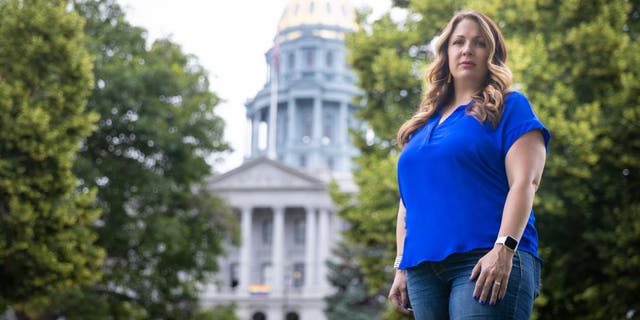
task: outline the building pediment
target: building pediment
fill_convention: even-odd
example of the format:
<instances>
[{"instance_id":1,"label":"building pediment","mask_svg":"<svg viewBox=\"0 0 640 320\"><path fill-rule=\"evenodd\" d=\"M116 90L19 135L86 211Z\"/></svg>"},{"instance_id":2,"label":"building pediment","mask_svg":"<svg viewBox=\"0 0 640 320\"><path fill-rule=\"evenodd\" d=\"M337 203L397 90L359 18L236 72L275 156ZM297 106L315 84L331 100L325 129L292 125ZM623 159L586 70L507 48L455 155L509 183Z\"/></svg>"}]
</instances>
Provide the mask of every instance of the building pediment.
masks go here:
<instances>
[{"instance_id":1,"label":"building pediment","mask_svg":"<svg viewBox=\"0 0 640 320\"><path fill-rule=\"evenodd\" d=\"M260 157L248 161L237 168L221 175L212 177L209 181L209 187L213 190L221 191L248 190L325 190L326 187L324 182L308 174L271 159L264 157Z\"/></svg>"}]
</instances>

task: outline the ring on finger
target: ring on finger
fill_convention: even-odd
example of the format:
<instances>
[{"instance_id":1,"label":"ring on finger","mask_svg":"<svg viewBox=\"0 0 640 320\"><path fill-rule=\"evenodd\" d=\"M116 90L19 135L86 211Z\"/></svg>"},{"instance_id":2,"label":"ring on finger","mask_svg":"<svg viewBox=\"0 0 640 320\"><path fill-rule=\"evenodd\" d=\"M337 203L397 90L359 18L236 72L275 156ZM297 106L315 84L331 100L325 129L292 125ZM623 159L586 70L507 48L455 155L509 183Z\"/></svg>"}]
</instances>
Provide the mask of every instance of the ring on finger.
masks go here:
<instances>
[{"instance_id":1,"label":"ring on finger","mask_svg":"<svg viewBox=\"0 0 640 320\"><path fill-rule=\"evenodd\" d=\"M502 285L501 284L501 282L499 281L495 281L494 284L498 286Z\"/></svg>"}]
</instances>

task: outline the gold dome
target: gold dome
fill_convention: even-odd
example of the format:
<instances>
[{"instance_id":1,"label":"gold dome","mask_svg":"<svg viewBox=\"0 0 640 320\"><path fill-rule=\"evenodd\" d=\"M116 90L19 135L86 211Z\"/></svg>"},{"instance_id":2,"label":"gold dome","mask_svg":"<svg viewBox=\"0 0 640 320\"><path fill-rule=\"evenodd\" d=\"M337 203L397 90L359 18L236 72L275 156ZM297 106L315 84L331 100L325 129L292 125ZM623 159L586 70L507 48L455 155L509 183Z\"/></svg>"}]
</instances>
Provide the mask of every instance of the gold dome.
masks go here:
<instances>
[{"instance_id":1,"label":"gold dome","mask_svg":"<svg viewBox=\"0 0 640 320\"><path fill-rule=\"evenodd\" d=\"M344 28L348 30L356 30L357 26L355 20L355 9L350 0L291 0L286 7L278 24L278 34L286 39L291 39L293 35L285 36L282 32L288 28L304 25L321 25ZM333 37L330 32L318 35L325 37Z\"/></svg>"}]
</instances>

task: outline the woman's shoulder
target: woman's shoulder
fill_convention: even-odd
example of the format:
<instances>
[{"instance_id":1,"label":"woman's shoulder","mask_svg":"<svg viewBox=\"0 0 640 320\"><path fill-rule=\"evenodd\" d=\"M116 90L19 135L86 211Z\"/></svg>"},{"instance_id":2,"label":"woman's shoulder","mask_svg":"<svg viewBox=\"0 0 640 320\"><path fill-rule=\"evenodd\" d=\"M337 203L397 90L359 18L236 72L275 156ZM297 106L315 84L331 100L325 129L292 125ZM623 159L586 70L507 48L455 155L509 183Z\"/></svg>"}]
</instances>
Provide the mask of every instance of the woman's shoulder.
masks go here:
<instances>
[{"instance_id":1,"label":"woman's shoulder","mask_svg":"<svg viewBox=\"0 0 640 320\"><path fill-rule=\"evenodd\" d=\"M504 105L501 124L505 126L509 126L515 124L530 120L531 119L537 119L537 116L536 116L532 106L527 98L524 93L517 91L511 91L506 95Z\"/></svg>"},{"instance_id":2,"label":"woman's shoulder","mask_svg":"<svg viewBox=\"0 0 640 320\"><path fill-rule=\"evenodd\" d=\"M533 107L523 92L515 91L511 91L505 98L504 110L500 126L500 130L508 136L505 151L508 150L508 147L523 134L531 130L536 129L541 129L545 140L545 144L548 146L550 135L548 131L537 117Z\"/></svg>"},{"instance_id":3,"label":"woman's shoulder","mask_svg":"<svg viewBox=\"0 0 640 320\"><path fill-rule=\"evenodd\" d=\"M518 104L523 104L523 103L528 105L529 103L528 99L525 94L520 91L514 90L506 93L505 98L505 107L509 105Z\"/></svg>"},{"instance_id":4,"label":"woman's shoulder","mask_svg":"<svg viewBox=\"0 0 640 320\"><path fill-rule=\"evenodd\" d=\"M510 114L517 113L515 114L524 113L528 113L532 111L532 107L528 99L525 94L519 91L515 91L508 92L504 98L503 115L507 115L508 118Z\"/></svg>"}]
</instances>

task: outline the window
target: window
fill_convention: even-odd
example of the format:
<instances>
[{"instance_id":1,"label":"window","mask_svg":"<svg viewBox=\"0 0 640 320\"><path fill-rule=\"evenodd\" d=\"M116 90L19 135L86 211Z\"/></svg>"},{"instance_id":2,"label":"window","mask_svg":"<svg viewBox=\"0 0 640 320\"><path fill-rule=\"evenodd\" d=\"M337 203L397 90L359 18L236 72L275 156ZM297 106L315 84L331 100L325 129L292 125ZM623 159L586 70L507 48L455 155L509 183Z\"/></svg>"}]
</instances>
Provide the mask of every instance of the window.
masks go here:
<instances>
[{"instance_id":1,"label":"window","mask_svg":"<svg viewBox=\"0 0 640 320\"><path fill-rule=\"evenodd\" d=\"M290 71L294 70L295 66L295 54L292 52L291 51L288 55L288 68Z\"/></svg>"},{"instance_id":2,"label":"window","mask_svg":"<svg viewBox=\"0 0 640 320\"><path fill-rule=\"evenodd\" d=\"M312 49L305 49L305 55L306 67L310 69L314 67L314 50Z\"/></svg>"},{"instance_id":3,"label":"window","mask_svg":"<svg viewBox=\"0 0 640 320\"><path fill-rule=\"evenodd\" d=\"M292 274L293 282L293 287L295 288L299 288L303 286L304 284L304 263L295 263L293 266L293 276Z\"/></svg>"},{"instance_id":4,"label":"window","mask_svg":"<svg viewBox=\"0 0 640 320\"><path fill-rule=\"evenodd\" d=\"M257 312L252 315L252 320L267 320L267 319L266 315L262 312Z\"/></svg>"},{"instance_id":5,"label":"window","mask_svg":"<svg viewBox=\"0 0 640 320\"><path fill-rule=\"evenodd\" d=\"M260 274L260 283L265 284L272 284L272 268L271 263L264 263L261 265Z\"/></svg>"},{"instance_id":6,"label":"window","mask_svg":"<svg viewBox=\"0 0 640 320\"><path fill-rule=\"evenodd\" d=\"M299 156L299 166L302 168L306 167L307 163L307 159L305 154Z\"/></svg>"},{"instance_id":7,"label":"window","mask_svg":"<svg viewBox=\"0 0 640 320\"><path fill-rule=\"evenodd\" d=\"M313 130L313 112L311 104L308 104L300 105L297 111L299 112L301 119L300 123L302 126L300 131L297 132L302 132L301 142L305 144L310 144Z\"/></svg>"},{"instance_id":8,"label":"window","mask_svg":"<svg viewBox=\"0 0 640 320\"><path fill-rule=\"evenodd\" d=\"M328 145L332 143L332 138L334 131L334 123L335 119L334 114L329 113L325 113L323 121L323 135L321 141L323 146L324 145Z\"/></svg>"},{"instance_id":9,"label":"window","mask_svg":"<svg viewBox=\"0 0 640 320\"><path fill-rule=\"evenodd\" d=\"M332 51L328 51L326 54L326 64L327 68L333 68L334 60L334 56Z\"/></svg>"},{"instance_id":10,"label":"window","mask_svg":"<svg viewBox=\"0 0 640 320\"><path fill-rule=\"evenodd\" d=\"M263 220L262 223L262 240L264 244L270 244L272 243L273 231L273 224L272 220Z\"/></svg>"},{"instance_id":11,"label":"window","mask_svg":"<svg viewBox=\"0 0 640 320\"><path fill-rule=\"evenodd\" d=\"M302 219L296 219L294 222L294 240L295 244L303 244L305 241L305 221Z\"/></svg>"},{"instance_id":12,"label":"window","mask_svg":"<svg viewBox=\"0 0 640 320\"><path fill-rule=\"evenodd\" d=\"M339 113L339 105L334 102L326 102L323 104L322 113L323 118L322 121L322 135L321 142L323 146L331 145L335 143L335 138L337 127L337 117Z\"/></svg>"},{"instance_id":13,"label":"window","mask_svg":"<svg viewBox=\"0 0 640 320\"><path fill-rule=\"evenodd\" d=\"M230 283L229 281L230 285L231 288L235 288L237 287L239 283L238 268L239 267L237 263L232 263L231 265L230 263L229 273L230 279L229 277Z\"/></svg>"},{"instance_id":14,"label":"window","mask_svg":"<svg viewBox=\"0 0 640 320\"><path fill-rule=\"evenodd\" d=\"M328 157L327 160L327 168L331 170L334 170L335 168L335 162L333 157Z\"/></svg>"}]
</instances>

